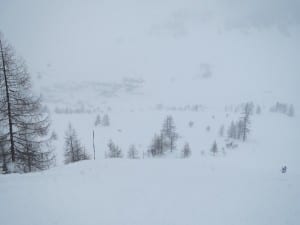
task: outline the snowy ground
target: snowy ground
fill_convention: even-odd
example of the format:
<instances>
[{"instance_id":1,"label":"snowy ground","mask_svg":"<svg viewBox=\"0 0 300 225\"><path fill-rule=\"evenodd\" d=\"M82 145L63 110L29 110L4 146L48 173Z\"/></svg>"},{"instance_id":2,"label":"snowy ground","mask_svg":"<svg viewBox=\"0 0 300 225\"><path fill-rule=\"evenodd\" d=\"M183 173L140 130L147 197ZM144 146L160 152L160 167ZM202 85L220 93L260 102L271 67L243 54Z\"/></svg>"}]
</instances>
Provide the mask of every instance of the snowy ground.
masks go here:
<instances>
[{"instance_id":1,"label":"snowy ground","mask_svg":"<svg viewBox=\"0 0 300 225\"><path fill-rule=\"evenodd\" d=\"M239 120L241 116L241 112L225 111L224 107L210 107L196 112L192 111L177 111L159 110L148 108L134 110L130 109L113 109L107 113L110 117L110 127L105 127L101 126L95 127L94 123L97 114L52 114L53 127L59 138L56 143L57 151L57 163L61 164L64 145L64 134L69 122L73 125L78 133L79 137L89 153L93 154L92 141L92 132L95 131L95 137L96 155L97 159L103 159L110 139L120 146L125 156L130 145L134 144L137 148L141 157L143 152L147 151L153 137L155 133L159 133L162 127L163 121L167 115L172 115L174 119L177 131L180 136L177 145L177 152L173 157L179 157L182 148L185 142L188 142L191 146L194 158L201 158L203 154L208 157L214 140L216 140L222 157L242 154L242 156L246 156L253 159L250 164L255 161L256 166L266 167L270 166L277 167L286 164L298 168L300 153L296 146L300 146L300 142L298 135L300 132L300 121L298 116L292 117L278 113L271 113L266 105L258 116L255 112L251 117L251 130L248 141L244 143L237 141L238 149L226 149L227 130L231 122ZM219 137L219 130L223 124L225 128L224 133L224 137ZM188 125L191 120L194 124L192 128ZM225 150L225 156L222 152L223 147ZM206 127L210 127L210 131L207 131Z\"/></svg>"},{"instance_id":2,"label":"snowy ground","mask_svg":"<svg viewBox=\"0 0 300 225\"><path fill-rule=\"evenodd\" d=\"M41 173L21 175L0 176L0 191L6 195L0 194L2 224L61 225L101 224L112 225L122 224L127 225L154 224L171 225L224 224L241 225L239 224L274 225L291 224L295 225L299 223L300 208L299 204L300 172L291 170L285 175L281 174L278 168L262 170L258 168L245 168L242 162L225 158L202 158L185 160L173 159L151 160L100 160L80 163L64 167L60 167ZM14 211L14 216L10 213Z\"/></svg>"},{"instance_id":3,"label":"snowy ground","mask_svg":"<svg viewBox=\"0 0 300 225\"><path fill-rule=\"evenodd\" d=\"M79 225L83 224L128 225L140 224L183 225L213 224L252 225L280 225L284 224L295 225L299 223L300 207L300 181L299 152L295 146L300 146L298 137L299 127L298 118L291 118L284 115L267 112L252 117L252 135L246 144L239 143L238 149L226 149L226 154L220 153L215 157L208 153L213 140L217 139L220 149L225 139L217 136L219 125L234 118L238 118L240 114L234 114L226 118L224 110L217 110L208 112L175 112L155 111L121 113L122 117L117 113L110 112L112 125L106 128L101 127L96 129L97 160L78 163L66 166L61 165L48 171L30 174L0 176L0 210L1 220L6 225ZM191 159L178 159L176 153L173 158L132 160L126 159L104 159L107 141L112 138L125 152L130 144L135 144L141 152L149 145L154 132L159 131L162 120L166 114L173 114L182 140L178 144L180 149L184 140L190 142L193 153ZM89 130L93 129L94 115L56 115L55 121L61 121L55 125L61 138L68 122L72 122L78 130L83 143L91 150ZM288 174L282 174L280 170L282 165L288 165ZM196 123L192 129L187 126L189 119ZM208 125L212 126L210 133L205 130ZM58 147L58 152L62 153L62 149ZM62 148L62 137L59 141ZM215 114L215 120L210 116ZM123 120L116 118L128 118Z\"/></svg>"},{"instance_id":4,"label":"snowy ground","mask_svg":"<svg viewBox=\"0 0 300 225\"><path fill-rule=\"evenodd\" d=\"M47 171L37 173L0 175L0 225L7 225L231 225L300 225L300 106L299 97L300 75L300 44L300 6L296 0L250 0L243 2L228 0L101 1L41 1L29 0L25 1L2 1L0 9L0 27L5 37L16 49L17 54L25 58L32 76L35 91L41 95L51 114L51 129L57 133L58 138L56 142L57 166ZM131 143L136 146L141 156L146 152L155 133L159 133L164 119L168 115L173 115L179 136L177 152L162 159L111 160L104 157L110 138L126 153ZM226 137L219 137L220 126L225 125L225 133L231 121L240 119L240 112L225 109L226 104L236 106L251 100L262 107L262 113L251 116L251 133L246 143L237 142L238 148L226 149ZM96 160L63 166L64 131L71 122L88 152L92 155L92 132L95 131ZM269 110L277 101L295 105L295 117L289 117ZM98 112L102 116L107 112L112 122L109 127L93 127ZM180 159L180 151L186 141L191 145L192 155L190 159ZM84 109L82 114L59 114L54 111L65 108ZM215 139L220 151L215 158L209 151ZM184 110L186 105L203 105L199 111ZM288 173L282 175L281 168L286 164ZM195 122L193 127L188 126L190 121Z\"/></svg>"}]
</instances>

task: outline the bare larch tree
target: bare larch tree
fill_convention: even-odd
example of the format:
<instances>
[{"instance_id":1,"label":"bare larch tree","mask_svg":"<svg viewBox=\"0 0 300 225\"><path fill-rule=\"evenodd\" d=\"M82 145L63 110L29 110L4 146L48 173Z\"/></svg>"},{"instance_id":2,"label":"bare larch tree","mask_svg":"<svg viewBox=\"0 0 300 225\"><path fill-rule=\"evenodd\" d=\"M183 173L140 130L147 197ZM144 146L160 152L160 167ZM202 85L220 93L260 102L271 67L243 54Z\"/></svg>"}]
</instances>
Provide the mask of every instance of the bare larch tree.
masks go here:
<instances>
[{"instance_id":1,"label":"bare larch tree","mask_svg":"<svg viewBox=\"0 0 300 225\"><path fill-rule=\"evenodd\" d=\"M163 127L161 133L163 135L163 139L164 141L165 147L169 148L171 152L176 149L176 142L179 137L176 131L176 128L174 120L172 116L167 116L163 124Z\"/></svg>"},{"instance_id":2,"label":"bare larch tree","mask_svg":"<svg viewBox=\"0 0 300 225\"><path fill-rule=\"evenodd\" d=\"M40 98L33 95L31 84L30 77L25 64L23 60L17 57L14 50L0 35L0 114L1 136L0 140L5 149L3 151L5 156L5 164L9 165L8 172L29 172L35 170L44 169L49 167L53 163L54 157L50 142L52 141L48 137L49 125L50 125L47 113L43 109Z\"/></svg>"},{"instance_id":3,"label":"bare larch tree","mask_svg":"<svg viewBox=\"0 0 300 225\"><path fill-rule=\"evenodd\" d=\"M246 103L243 109L242 114L240 126L240 130L242 138L243 141L245 142L247 138L249 133L250 133L250 116L253 110L253 105L252 107L251 103Z\"/></svg>"},{"instance_id":4,"label":"bare larch tree","mask_svg":"<svg viewBox=\"0 0 300 225\"><path fill-rule=\"evenodd\" d=\"M77 162L82 160L86 160L90 159L90 157L86 151L84 146L81 144L79 139L75 130L72 126L70 123L67 130L65 133L65 150L64 154L65 158L65 164L67 164Z\"/></svg>"},{"instance_id":5,"label":"bare larch tree","mask_svg":"<svg viewBox=\"0 0 300 225\"><path fill-rule=\"evenodd\" d=\"M123 154L121 149L115 144L114 143L112 140L110 140L107 146L108 146L108 150L107 155L108 158L123 158Z\"/></svg>"}]
</instances>

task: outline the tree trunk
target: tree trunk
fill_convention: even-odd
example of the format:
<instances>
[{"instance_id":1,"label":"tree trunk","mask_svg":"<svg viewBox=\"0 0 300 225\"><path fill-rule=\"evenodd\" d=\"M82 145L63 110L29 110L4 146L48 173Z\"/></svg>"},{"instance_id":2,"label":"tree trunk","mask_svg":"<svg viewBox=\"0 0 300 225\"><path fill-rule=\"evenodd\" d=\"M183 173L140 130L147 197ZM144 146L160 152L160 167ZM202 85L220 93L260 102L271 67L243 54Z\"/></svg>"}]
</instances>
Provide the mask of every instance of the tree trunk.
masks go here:
<instances>
[{"instance_id":1,"label":"tree trunk","mask_svg":"<svg viewBox=\"0 0 300 225\"><path fill-rule=\"evenodd\" d=\"M72 162L75 162L75 155L73 147L72 138L72 136L70 140L70 145L72 157Z\"/></svg>"},{"instance_id":2,"label":"tree trunk","mask_svg":"<svg viewBox=\"0 0 300 225\"><path fill-rule=\"evenodd\" d=\"M5 61L4 57L2 43L0 39L0 47L2 60L3 68L2 67L5 80L6 95L7 105L8 114L9 126L10 143L11 147L10 145L11 156L12 162L15 162L15 156L14 139L13 132L12 121L11 108L10 103L9 86L8 88L7 75L5 65Z\"/></svg>"}]
</instances>

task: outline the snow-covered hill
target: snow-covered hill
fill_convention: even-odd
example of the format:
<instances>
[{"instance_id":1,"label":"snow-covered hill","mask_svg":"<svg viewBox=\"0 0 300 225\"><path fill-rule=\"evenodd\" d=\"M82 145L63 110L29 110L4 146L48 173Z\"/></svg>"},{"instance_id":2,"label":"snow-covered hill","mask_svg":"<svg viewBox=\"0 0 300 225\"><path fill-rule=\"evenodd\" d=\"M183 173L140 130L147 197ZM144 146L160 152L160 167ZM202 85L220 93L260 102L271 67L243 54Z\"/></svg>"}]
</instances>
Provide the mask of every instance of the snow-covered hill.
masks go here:
<instances>
[{"instance_id":1,"label":"snow-covered hill","mask_svg":"<svg viewBox=\"0 0 300 225\"><path fill-rule=\"evenodd\" d=\"M247 143L235 142L239 145L236 149L226 148L226 138L218 137L219 124L226 122L225 125L239 114L227 118L223 111L218 112L206 109L208 111L192 112L186 111L172 112L180 135L177 152L172 157L168 156L160 159L142 158L142 152L148 148L153 134L160 129L162 119L169 112L152 110L128 112L111 112L111 126L93 128L94 114L58 114L53 118L54 126L59 134L58 157L60 159L63 141L62 137L67 121L72 121L90 153L92 148L91 131L95 128L96 140L96 160L86 161L66 166L61 165L48 171L29 174L0 175L0 212L2 224L13 225L27 224L36 225L42 224L46 225L117 224L129 225L140 224L179 224L197 225L201 223L214 225L227 224L239 225L298 224L300 212L300 172L299 162L300 154L297 147L300 143L299 135L299 118L291 118L285 115L262 111L261 115L252 116L252 133ZM136 144L142 159L104 159L104 153L107 149L106 144L111 137L120 146L125 154L130 144ZM184 160L178 157L184 141L189 141L192 151L192 157ZM217 140L220 152L214 157L209 151L214 140ZM288 169L286 174L281 173L282 165L287 165ZM194 127L188 127L188 121L194 121ZM211 127L210 132L206 130L207 125ZM211 112L215 112L213 118Z\"/></svg>"},{"instance_id":2,"label":"snow-covered hill","mask_svg":"<svg viewBox=\"0 0 300 225\"><path fill-rule=\"evenodd\" d=\"M0 176L1 223L13 225L27 224L36 225L80 225L84 224L95 225L99 224L114 225L118 224L127 225L143 225L162 224L179 225L186 224L190 225L205 224L218 225L223 224L242 225L265 225L272 224L276 225L289 224L295 225L299 223L299 200L300 176L299 171L290 170L287 174L281 174L278 168L271 169L249 168L243 166L244 162L225 158L202 158L195 160L194 158L185 160L172 159L150 160L116 160L90 161L57 168L41 173L18 175Z\"/></svg>"},{"instance_id":3,"label":"snow-covered hill","mask_svg":"<svg viewBox=\"0 0 300 225\"><path fill-rule=\"evenodd\" d=\"M217 225L296 225L300 223L300 138L300 104L299 100L300 72L300 3L294 0L272 0L254 1L214 0L110 1L82 0L66 1L29 1L2 1L0 5L0 28L6 38L16 49L17 53L25 58L32 76L35 91L43 96L44 103L49 108L52 124L50 129L57 133L58 139L56 143L57 166L47 171L29 174L0 175L0 224L7 225L91 225L95 224L114 225L196 225L200 224ZM160 132L163 121L167 115L173 116L179 137L176 151L159 159L152 159L147 156L147 151L154 134ZM93 154L92 132L95 132L96 159L63 166L64 135L69 123L73 125L88 153ZM250 135L246 142L234 141L235 149L225 145L231 142L226 133L232 121L237 121L241 116L241 104L251 101L255 104L255 110L251 117ZM120 147L125 157L130 145L135 144L140 156L138 160L104 158L110 138ZM295 112L294 116L272 111L276 102L294 106ZM110 127L94 126L96 116L110 116ZM186 142L190 144L192 155L189 159L181 159L180 152ZM215 140L219 151L215 157L209 152ZM288 167L286 175L280 172L283 165ZM219 135L222 125L225 129L223 137ZM261 112L255 113L258 106Z\"/></svg>"}]
</instances>

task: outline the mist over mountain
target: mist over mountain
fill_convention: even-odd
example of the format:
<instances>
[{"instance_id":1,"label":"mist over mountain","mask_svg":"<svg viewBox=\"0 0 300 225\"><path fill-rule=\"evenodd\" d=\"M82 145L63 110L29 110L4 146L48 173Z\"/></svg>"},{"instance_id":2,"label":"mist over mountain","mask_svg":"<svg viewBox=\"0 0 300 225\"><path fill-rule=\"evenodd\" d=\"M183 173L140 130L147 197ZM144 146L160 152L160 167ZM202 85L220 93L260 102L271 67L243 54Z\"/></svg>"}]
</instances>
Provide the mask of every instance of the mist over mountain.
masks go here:
<instances>
[{"instance_id":1,"label":"mist over mountain","mask_svg":"<svg viewBox=\"0 0 300 225\"><path fill-rule=\"evenodd\" d=\"M169 225L300 225L300 141L299 137L300 129L300 0L292 0L72 0L0 0L0 225Z\"/></svg>"},{"instance_id":2,"label":"mist over mountain","mask_svg":"<svg viewBox=\"0 0 300 225\"><path fill-rule=\"evenodd\" d=\"M111 82L120 83L125 77L145 80L143 91L146 95L143 101L148 101L165 102L171 98L181 102L196 98L200 101L217 104L224 101L235 102L250 100L287 101L296 103L300 81L298 60L300 49L299 41L300 9L299 2L292 0L284 1L278 0L248 1L220 0L208 1L204 0L198 1L116 1L83 1L78 0L70 2L64 1L31 1L4 1L0 10L0 25L2 31L26 60L33 77L37 78L36 86L53 88L58 84L62 85L71 82L79 84L83 81L92 82ZM179 87L182 91L178 92Z\"/></svg>"}]
</instances>

